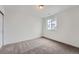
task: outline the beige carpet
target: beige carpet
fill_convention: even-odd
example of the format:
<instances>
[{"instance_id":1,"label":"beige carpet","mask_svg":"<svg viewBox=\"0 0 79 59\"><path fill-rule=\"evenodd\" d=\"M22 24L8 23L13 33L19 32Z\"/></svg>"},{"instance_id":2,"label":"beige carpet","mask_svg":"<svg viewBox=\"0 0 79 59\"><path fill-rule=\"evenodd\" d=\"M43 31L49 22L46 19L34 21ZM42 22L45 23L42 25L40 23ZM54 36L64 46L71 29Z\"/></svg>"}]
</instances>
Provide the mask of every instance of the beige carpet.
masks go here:
<instances>
[{"instance_id":1,"label":"beige carpet","mask_svg":"<svg viewBox=\"0 0 79 59\"><path fill-rule=\"evenodd\" d=\"M39 39L35 39L21 42L13 44L10 44L2 47L2 49L0 49L0 53L3 54L75 54L79 53L79 49L77 48L72 47L64 44L53 41L52 41L48 39L42 38L37 38Z\"/></svg>"}]
</instances>

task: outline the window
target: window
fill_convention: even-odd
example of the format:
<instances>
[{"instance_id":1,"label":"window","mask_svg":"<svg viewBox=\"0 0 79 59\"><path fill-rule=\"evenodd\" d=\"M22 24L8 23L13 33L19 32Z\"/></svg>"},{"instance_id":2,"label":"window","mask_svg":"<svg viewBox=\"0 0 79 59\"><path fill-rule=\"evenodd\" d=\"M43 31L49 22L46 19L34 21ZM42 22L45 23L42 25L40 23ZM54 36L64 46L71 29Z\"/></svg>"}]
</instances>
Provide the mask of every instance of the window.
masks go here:
<instances>
[{"instance_id":1,"label":"window","mask_svg":"<svg viewBox=\"0 0 79 59\"><path fill-rule=\"evenodd\" d=\"M52 20L50 18L48 21L48 30L51 30L52 28L51 23L52 25Z\"/></svg>"},{"instance_id":2,"label":"window","mask_svg":"<svg viewBox=\"0 0 79 59\"><path fill-rule=\"evenodd\" d=\"M55 30L55 29L57 25L57 21L52 19L48 19L47 22L48 26L48 30Z\"/></svg>"}]
</instances>

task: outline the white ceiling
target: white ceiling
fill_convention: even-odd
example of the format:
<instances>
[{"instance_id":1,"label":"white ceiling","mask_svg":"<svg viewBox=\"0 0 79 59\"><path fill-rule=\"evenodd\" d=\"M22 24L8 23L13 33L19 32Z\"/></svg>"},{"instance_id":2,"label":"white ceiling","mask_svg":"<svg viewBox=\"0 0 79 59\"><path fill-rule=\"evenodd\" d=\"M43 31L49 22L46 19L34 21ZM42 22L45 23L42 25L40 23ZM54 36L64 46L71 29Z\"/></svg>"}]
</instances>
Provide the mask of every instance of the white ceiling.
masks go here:
<instances>
[{"instance_id":1,"label":"white ceiling","mask_svg":"<svg viewBox=\"0 0 79 59\"><path fill-rule=\"evenodd\" d=\"M43 9L40 10L39 7L38 9L36 5L8 5L10 6L6 5L8 6L4 6L6 11L7 10L10 12L14 12L16 10L20 10L26 12L28 14L33 15L37 17L45 17L49 15L52 15L67 9L75 6L73 5L45 5Z\"/></svg>"}]
</instances>

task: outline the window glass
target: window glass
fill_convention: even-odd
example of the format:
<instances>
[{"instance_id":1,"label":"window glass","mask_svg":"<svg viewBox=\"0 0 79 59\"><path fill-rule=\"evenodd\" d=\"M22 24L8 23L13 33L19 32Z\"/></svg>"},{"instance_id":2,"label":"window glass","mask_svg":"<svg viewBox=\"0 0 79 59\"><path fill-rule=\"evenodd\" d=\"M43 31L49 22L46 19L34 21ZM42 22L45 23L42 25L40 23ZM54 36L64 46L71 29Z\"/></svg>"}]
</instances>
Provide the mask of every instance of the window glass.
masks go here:
<instances>
[{"instance_id":1,"label":"window glass","mask_svg":"<svg viewBox=\"0 0 79 59\"><path fill-rule=\"evenodd\" d=\"M57 25L57 21L53 19L48 19L47 22L48 26L48 30L55 30L55 29Z\"/></svg>"}]
</instances>

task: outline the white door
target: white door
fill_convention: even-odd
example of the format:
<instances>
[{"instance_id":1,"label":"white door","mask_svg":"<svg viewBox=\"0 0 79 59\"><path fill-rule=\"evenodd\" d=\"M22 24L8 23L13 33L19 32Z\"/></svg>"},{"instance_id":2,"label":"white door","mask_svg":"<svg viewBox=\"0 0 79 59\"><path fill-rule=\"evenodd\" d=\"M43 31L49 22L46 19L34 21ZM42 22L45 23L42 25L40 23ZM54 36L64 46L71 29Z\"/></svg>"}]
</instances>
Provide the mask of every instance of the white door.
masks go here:
<instances>
[{"instance_id":1,"label":"white door","mask_svg":"<svg viewBox=\"0 0 79 59\"><path fill-rule=\"evenodd\" d=\"M2 14L0 12L0 48L2 45Z\"/></svg>"}]
</instances>

